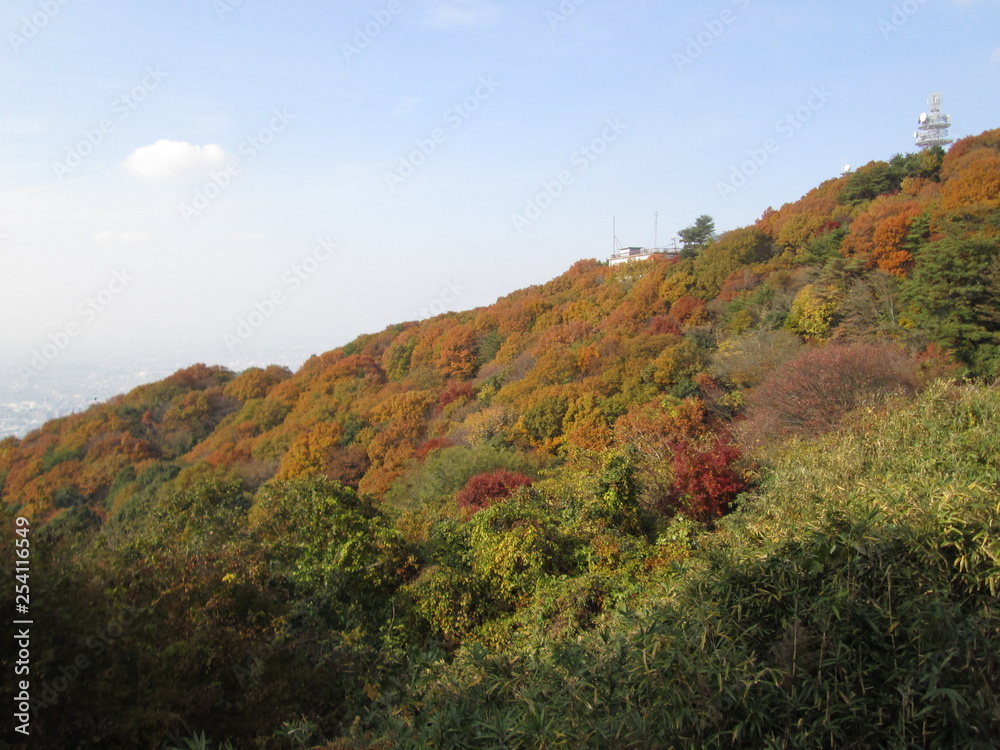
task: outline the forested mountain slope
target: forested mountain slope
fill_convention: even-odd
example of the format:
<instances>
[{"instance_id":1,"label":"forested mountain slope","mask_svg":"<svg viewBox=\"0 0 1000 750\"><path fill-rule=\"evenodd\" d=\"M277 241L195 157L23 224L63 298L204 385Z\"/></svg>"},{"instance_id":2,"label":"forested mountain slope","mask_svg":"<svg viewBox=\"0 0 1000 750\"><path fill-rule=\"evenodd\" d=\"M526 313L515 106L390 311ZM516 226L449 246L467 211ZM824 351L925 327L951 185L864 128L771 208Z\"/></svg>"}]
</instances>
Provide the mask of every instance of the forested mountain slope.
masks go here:
<instances>
[{"instance_id":1,"label":"forested mountain slope","mask_svg":"<svg viewBox=\"0 0 1000 750\"><path fill-rule=\"evenodd\" d=\"M995 437L1000 369L1000 129L936 150L870 163L743 227L686 247L681 260L663 258L614 266L586 259L545 285L520 290L487 307L391 327L309 360L296 374L278 366L236 373L200 364L0 445L0 493L7 513L32 521L37 617L35 726L48 747L154 747L202 732L240 747L352 746L477 747L583 746L644 747L987 747L1000 730L996 596L1000 448ZM79 654L89 665L65 677Z\"/></svg>"}]
</instances>

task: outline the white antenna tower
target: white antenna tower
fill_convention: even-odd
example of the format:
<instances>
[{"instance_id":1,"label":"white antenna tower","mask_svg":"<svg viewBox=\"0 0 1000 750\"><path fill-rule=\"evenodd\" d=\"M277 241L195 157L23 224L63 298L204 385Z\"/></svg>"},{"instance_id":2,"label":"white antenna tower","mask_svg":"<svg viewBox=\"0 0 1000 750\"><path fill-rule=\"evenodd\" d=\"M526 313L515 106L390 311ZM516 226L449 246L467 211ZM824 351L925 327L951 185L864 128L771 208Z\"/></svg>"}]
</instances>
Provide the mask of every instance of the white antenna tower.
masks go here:
<instances>
[{"instance_id":1,"label":"white antenna tower","mask_svg":"<svg viewBox=\"0 0 1000 750\"><path fill-rule=\"evenodd\" d=\"M950 117L941 113L942 94L933 94L929 101L930 113L921 113L918 122L918 129L914 135L916 145L922 149L938 146L944 146L954 143L953 139L948 139L948 130L951 126Z\"/></svg>"},{"instance_id":2,"label":"white antenna tower","mask_svg":"<svg viewBox=\"0 0 1000 750\"><path fill-rule=\"evenodd\" d=\"M654 214L654 238L653 249L658 249L658 221L659 213L657 210Z\"/></svg>"}]
</instances>

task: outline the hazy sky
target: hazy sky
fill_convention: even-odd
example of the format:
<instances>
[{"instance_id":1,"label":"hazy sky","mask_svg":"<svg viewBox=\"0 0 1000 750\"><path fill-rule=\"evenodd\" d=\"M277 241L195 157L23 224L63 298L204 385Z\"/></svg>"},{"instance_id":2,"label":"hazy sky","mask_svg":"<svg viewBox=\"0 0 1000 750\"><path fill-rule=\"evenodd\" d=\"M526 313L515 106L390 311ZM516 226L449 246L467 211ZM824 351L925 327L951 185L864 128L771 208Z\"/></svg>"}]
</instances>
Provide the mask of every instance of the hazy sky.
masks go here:
<instances>
[{"instance_id":1,"label":"hazy sky","mask_svg":"<svg viewBox=\"0 0 1000 750\"><path fill-rule=\"evenodd\" d=\"M717 0L698 4L636 0L394 0L278 3L265 0L6 0L0 13L0 164L0 365L56 369L75 360L122 364L155 353L185 363L286 359L339 346L358 334L441 311L482 306L513 290L550 279L581 258L606 258L612 246L612 216L622 245L652 245L657 211L661 246L703 212L713 215L720 230L743 225L838 173L845 159L854 165L913 149L912 131L930 93L941 92L957 138L1000 125L1000 4L997 0L811 1Z\"/></svg>"}]
</instances>

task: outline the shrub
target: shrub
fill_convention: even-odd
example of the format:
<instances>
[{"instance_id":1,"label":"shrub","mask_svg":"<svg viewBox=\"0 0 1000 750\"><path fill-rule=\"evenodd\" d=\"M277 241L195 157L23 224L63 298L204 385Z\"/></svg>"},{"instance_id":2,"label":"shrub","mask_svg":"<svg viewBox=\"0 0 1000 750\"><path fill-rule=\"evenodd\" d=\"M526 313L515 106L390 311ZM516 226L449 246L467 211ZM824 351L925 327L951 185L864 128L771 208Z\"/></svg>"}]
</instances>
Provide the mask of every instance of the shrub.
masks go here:
<instances>
[{"instance_id":1,"label":"shrub","mask_svg":"<svg viewBox=\"0 0 1000 750\"><path fill-rule=\"evenodd\" d=\"M448 642L459 642L496 614L488 596L490 590L479 577L472 573L443 566L434 566L424 570L420 577L408 586L408 591L413 598L416 611L428 624L432 633Z\"/></svg>"},{"instance_id":2,"label":"shrub","mask_svg":"<svg viewBox=\"0 0 1000 750\"><path fill-rule=\"evenodd\" d=\"M673 459L673 481L667 499L667 503L697 521L710 522L726 514L735 498L747 488L747 483L734 465L741 457L740 451L720 438L710 450L694 450L690 445L684 444L676 447Z\"/></svg>"},{"instance_id":3,"label":"shrub","mask_svg":"<svg viewBox=\"0 0 1000 750\"><path fill-rule=\"evenodd\" d=\"M628 598L628 607L598 618L592 631L562 624L578 613L587 616L603 595L599 578L540 584L531 592L532 614L553 624L548 634L502 650L471 646L419 673L401 700L389 703L376 725L398 747L828 748L993 747L1000 730L998 611L995 605L1000 576L994 532L998 521L994 459L999 450L1000 391L939 385L892 416L875 415L856 431L797 443L781 454L756 496L725 521L715 535L700 535L694 551L689 523L679 520L668 536L693 560L661 583Z\"/></svg>"},{"instance_id":4,"label":"shrub","mask_svg":"<svg viewBox=\"0 0 1000 750\"><path fill-rule=\"evenodd\" d=\"M794 299L785 324L786 328L793 332L806 337L821 339L826 337L835 320L838 303L828 290L817 289L814 285L810 284L802 288Z\"/></svg>"},{"instance_id":5,"label":"shrub","mask_svg":"<svg viewBox=\"0 0 1000 750\"><path fill-rule=\"evenodd\" d=\"M59 488L53 495L52 501L55 508L69 508L86 504L87 499L77 486L70 485Z\"/></svg>"},{"instance_id":6,"label":"shrub","mask_svg":"<svg viewBox=\"0 0 1000 750\"><path fill-rule=\"evenodd\" d=\"M788 330L776 330L774 331L760 331L725 341L718 349L713 359L711 373L738 387L748 387L757 385L764 380L769 373L796 354L802 345L800 338Z\"/></svg>"},{"instance_id":7,"label":"shrub","mask_svg":"<svg viewBox=\"0 0 1000 750\"><path fill-rule=\"evenodd\" d=\"M563 423L569 407L568 400L564 397L559 396L544 399L526 412L523 418L524 429L530 438L539 444L545 441L554 439L563 434Z\"/></svg>"},{"instance_id":8,"label":"shrub","mask_svg":"<svg viewBox=\"0 0 1000 750\"><path fill-rule=\"evenodd\" d=\"M748 435L814 435L837 428L848 413L859 407L897 393L913 393L916 389L916 364L892 344L854 344L850 345L834 345L806 351L772 372L752 394L750 415L745 430Z\"/></svg>"},{"instance_id":9,"label":"shrub","mask_svg":"<svg viewBox=\"0 0 1000 750\"><path fill-rule=\"evenodd\" d=\"M457 504L471 515L511 496L522 486L530 486L534 480L525 475L512 472L505 469L499 469L494 471L483 473L472 477L456 495Z\"/></svg>"},{"instance_id":10,"label":"shrub","mask_svg":"<svg viewBox=\"0 0 1000 750\"><path fill-rule=\"evenodd\" d=\"M439 415L450 405L457 402L459 403L473 400L474 394L472 387L468 382L460 381L451 381L440 395L434 411L435 415Z\"/></svg>"}]
</instances>

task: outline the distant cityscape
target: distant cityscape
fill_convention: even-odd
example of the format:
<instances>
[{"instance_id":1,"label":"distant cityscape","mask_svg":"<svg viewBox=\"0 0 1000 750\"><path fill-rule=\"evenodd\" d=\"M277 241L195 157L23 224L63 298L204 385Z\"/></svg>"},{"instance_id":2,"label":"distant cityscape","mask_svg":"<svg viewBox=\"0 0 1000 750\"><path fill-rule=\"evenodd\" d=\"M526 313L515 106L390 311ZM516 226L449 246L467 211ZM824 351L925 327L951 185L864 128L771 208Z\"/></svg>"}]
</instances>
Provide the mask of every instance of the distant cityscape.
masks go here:
<instances>
[{"instance_id":1,"label":"distant cityscape","mask_svg":"<svg viewBox=\"0 0 1000 750\"><path fill-rule=\"evenodd\" d=\"M8 363L0 364L0 439L11 436L23 437L48 421L84 411L117 395L124 394L140 385L158 381L181 369L202 360L195 357L177 364L177 358L165 356L138 360L130 364L74 364L54 363L51 368L29 379ZM253 366L266 366L270 364L286 364L295 369L309 356L300 349L272 353L268 356L221 363L237 372Z\"/></svg>"},{"instance_id":2,"label":"distant cityscape","mask_svg":"<svg viewBox=\"0 0 1000 750\"><path fill-rule=\"evenodd\" d=\"M170 374L171 369L155 362L140 362L131 367L72 365L52 368L29 379L12 367L5 367L0 382L0 438L11 436L23 437L49 420L84 411L91 406L145 383L160 379Z\"/></svg>"}]
</instances>

